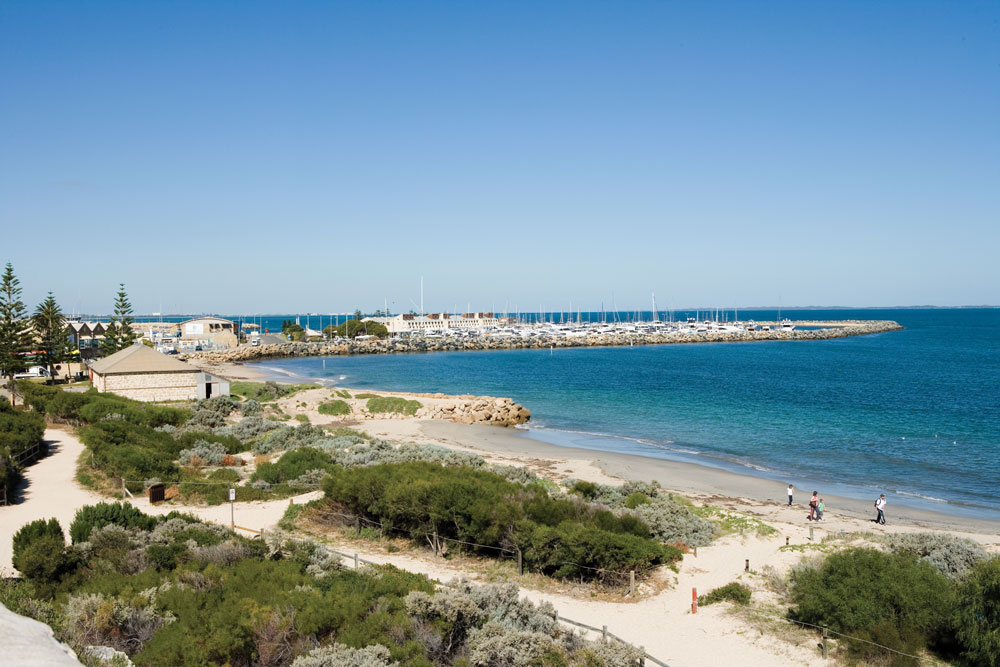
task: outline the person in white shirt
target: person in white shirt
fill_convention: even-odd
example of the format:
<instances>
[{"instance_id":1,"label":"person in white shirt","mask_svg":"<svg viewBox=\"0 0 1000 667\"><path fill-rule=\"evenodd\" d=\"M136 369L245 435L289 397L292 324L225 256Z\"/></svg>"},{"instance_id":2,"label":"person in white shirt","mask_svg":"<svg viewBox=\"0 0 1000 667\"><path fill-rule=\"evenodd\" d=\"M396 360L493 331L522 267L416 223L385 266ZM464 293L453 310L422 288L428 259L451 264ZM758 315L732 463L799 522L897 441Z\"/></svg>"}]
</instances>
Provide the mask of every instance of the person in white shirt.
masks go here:
<instances>
[{"instance_id":1,"label":"person in white shirt","mask_svg":"<svg viewBox=\"0 0 1000 667\"><path fill-rule=\"evenodd\" d=\"M788 487L787 491L788 499L788 506L791 506L793 503L793 494L794 488L792 484L789 484Z\"/></svg>"},{"instance_id":2,"label":"person in white shirt","mask_svg":"<svg viewBox=\"0 0 1000 667\"><path fill-rule=\"evenodd\" d=\"M878 498L875 503L875 507L877 511L877 516L874 521L879 524L886 524L884 512L886 506L886 502L884 494L880 494L879 500Z\"/></svg>"}]
</instances>

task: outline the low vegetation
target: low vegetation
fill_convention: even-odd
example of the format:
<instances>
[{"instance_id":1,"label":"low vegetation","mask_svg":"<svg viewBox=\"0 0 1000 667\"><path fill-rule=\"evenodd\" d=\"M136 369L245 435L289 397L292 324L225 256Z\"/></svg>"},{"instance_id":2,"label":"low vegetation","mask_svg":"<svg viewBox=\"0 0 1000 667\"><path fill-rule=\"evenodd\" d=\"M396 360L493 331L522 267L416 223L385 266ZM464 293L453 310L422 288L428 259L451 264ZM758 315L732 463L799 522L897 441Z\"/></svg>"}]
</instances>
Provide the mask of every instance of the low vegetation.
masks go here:
<instances>
[{"instance_id":1,"label":"low vegetation","mask_svg":"<svg viewBox=\"0 0 1000 667\"><path fill-rule=\"evenodd\" d=\"M5 400L0 400L0 498L4 498L19 476L20 467L16 462L19 456L27 452L33 447L41 445L45 427L44 420L40 415L12 408Z\"/></svg>"},{"instance_id":2,"label":"low vegetation","mask_svg":"<svg viewBox=\"0 0 1000 667\"><path fill-rule=\"evenodd\" d=\"M319 404L318 410L319 414L335 416L348 415L352 412L350 406L344 401L338 399L324 402Z\"/></svg>"},{"instance_id":3,"label":"low vegetation","mask_svg":"<svg viewBox=\"0 0 1000 667\"><path fill-rule=\"evenodd\" d=\"M710 605L718 602L727 601L743 606L749 605L751 598L751 589L745 585L738 582L732 582L724 586L713 589L707 594L698 597L698 604L702 606Z\"/></svg>"},{"instance_id":4,"label":"low vegetation","mask_svg":"<svg viewBox=\"0 0 1000 667\"><path fill-rule=\"evenodd\" d=\"M107 646L126 653L135 664L174 666L217 664L313 667L336 665L594 665L633 665L642 653L627 645L593 643L559 626L549 605L536 606L519 598L516 585L478 587L462 581L439 591L426 578L387 566L347 571L322 546L273 533L264 540L243 539L224 528L175 513L156 518L106 508L82 508L73 524L89 526L85 540L66 545L57 521L35 522L20 529L14 543L25 580L0 580L0 602L12 610L51 625L57 636L79 652L86 646Z\"/></svg>"},{"instance_id":5,"label":"low vegetation","mask_svg":"<svg viewBox=\"0 0 1000 667\"><path fill-rule=\"evenodd\" d=\"M282 384L270 381L262 383L240 381L230 383L230 393L260 402L269 402L292 395L300 391L315 389L317 385L305 384Z\"/></svg>"},{"instance_id":6,"label":"low vegetation","mask_svg":"<svg viewBox=\"0 0 1000 667\"><path fill-rule=\"evenodd\" d=\"M462 467L447 467L425 461L367 467L354 470L334 469L322 484L326 495L334 503L394 531L405 533L415 540L446 543L449 548L465 549L493 557L521 552L526 569L559 578L618 581L631 570L643 573L653 566L679 560L682 552L651 539L648 526L633 514L616 514L607 508L578 500L554 497L541 485L520 486L493 473Z\"/></svg>"},{"instance_id":7,"label":"low vegetation","mask_svg":"<svg viewBox=\"0 0 1000 667\"><path fill-rule=\"evenodd\" d=\"M400 397L376 397L368 399L366 406L369 412L376 414L391 413L412 416L422 407L421 403L415 400L411 400Z\"/></svg>"}]
</instances>

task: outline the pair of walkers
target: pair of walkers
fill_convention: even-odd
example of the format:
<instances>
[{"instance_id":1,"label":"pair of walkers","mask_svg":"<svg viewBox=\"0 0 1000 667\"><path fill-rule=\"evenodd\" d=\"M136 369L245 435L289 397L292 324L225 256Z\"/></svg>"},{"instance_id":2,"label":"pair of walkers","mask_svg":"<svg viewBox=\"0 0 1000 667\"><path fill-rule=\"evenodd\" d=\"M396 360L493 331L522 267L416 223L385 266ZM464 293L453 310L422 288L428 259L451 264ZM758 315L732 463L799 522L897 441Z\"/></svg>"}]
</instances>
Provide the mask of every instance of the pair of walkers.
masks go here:
<instances>
[{"instance_id":1,"label":"pair of walkers","mask_svg":"<svg viewBox=\"0 0 1000 667\"><path fill-rule=\"evenodd\" d=\"M825 507L823 499L818 497L818 492L814 491L809 503L810 509L809 521L817 521L822 520Z\"/></svg>"},{"instance_id":2,"label":"pair of walkers","mask_svg":"<svg viewBox=\"0 0 1000 667\"><path fill-rule=\"evenodd\" d=\"M823 499L818 497L818 492L814 491L809 503L810 511L809 520L822 520L825 507ZM789 484L787 490L788 502L788 506L792 506L793 502L794 488L793 484Z\"/></svg>"}]
</instances>

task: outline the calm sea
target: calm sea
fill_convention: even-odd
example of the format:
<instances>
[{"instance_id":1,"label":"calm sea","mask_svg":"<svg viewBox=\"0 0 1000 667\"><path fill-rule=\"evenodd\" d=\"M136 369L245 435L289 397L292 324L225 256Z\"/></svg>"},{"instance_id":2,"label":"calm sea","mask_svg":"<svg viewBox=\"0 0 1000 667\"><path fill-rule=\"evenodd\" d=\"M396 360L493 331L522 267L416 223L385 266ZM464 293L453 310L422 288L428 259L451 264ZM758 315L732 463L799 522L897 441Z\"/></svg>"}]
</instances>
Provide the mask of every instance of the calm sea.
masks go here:
<instances>
[{"instance_id":1,"label":"calm sea","mask_svg":"<svg viewBox=\"0 0 1000 667\"><path fill-rule=\"evenodd\" d=\"M903 331L826 341L776 342L441 353L271 360L259 363L274 373L303 376L351 387L402 391L486 394L511 397L532 410L531 436L557 444L694 462L823 489L828 493L867 499L885 491L894 502L956 514L1000 519L1000 309L786 311L790 319L894 319L907 328ZM774 319L775 312L739 312L740 319Z\"/></svg>"}]
</instances>

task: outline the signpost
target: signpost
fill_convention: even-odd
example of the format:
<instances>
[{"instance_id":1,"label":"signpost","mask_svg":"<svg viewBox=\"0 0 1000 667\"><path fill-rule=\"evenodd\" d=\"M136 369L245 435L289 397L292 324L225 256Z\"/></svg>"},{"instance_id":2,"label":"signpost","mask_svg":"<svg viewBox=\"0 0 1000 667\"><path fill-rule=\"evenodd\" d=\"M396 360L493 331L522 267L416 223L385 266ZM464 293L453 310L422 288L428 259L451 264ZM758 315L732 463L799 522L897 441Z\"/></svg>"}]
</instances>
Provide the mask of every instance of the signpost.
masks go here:
<instances>
[{"instance_id":1,"label":"signpost","mask_svg":"<svg viewBox=\"0 0 1000 667\"><path fill-rule=\"evenodd\" d=\"M234 503L236 495L236 492L234 488L229 488L229 498L231 506L231 528L234 529L235 527L234 512Z\"/></svg>"}]
</instances>

